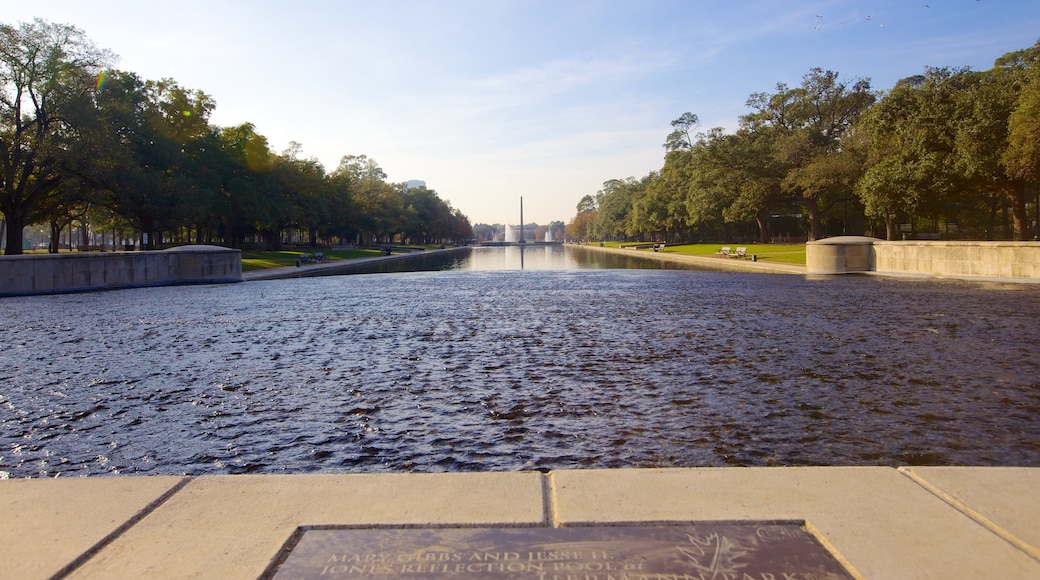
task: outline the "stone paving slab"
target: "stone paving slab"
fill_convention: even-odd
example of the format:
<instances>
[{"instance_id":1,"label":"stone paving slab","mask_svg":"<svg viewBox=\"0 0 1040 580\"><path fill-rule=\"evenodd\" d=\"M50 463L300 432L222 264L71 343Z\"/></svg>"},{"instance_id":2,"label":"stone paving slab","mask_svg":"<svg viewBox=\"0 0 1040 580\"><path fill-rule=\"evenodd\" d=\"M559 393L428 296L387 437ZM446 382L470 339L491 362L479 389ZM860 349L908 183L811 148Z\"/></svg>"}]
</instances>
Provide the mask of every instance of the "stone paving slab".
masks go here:
<instances>
[{"instance_id":1,"label":"stone paving slab","mask_svg":"<svg viewBox=\"0 0 1040 580\"><path fill-rule=\"evenodd\" d=\"M1015 467L908 467L900 469L959 509L1040 560L1040 469Z\"/></svg>"},{"instance_id":2,"label":"stone paving slab","mask_svg":"<svg viewBox=\"0 0 1040 580\"><path fill-rule=\"evenodd\" d=\"M901 472L887 467L831 467L827 468L730 468L557 471L550 473L551 504L555 523L605 522L800 519L855 572L866 578L1040 578L1040 562L957 510Z\"/></svg>"},{"instance_id":3,"label":"stone paving slab","mask_svg":"<svg viewBox=\"0 0 1040 580\"><path fill-rule=\"evenodd\" d=\"M181 477L102 477L59 480L0 480L0 558L0 577L29 578L69 577L74 578L257 578L300 526L415 527L432 526L533 526L628 523L742 521L800 521L857 576L867 578L935 578L958 577L1040 578L1040 496L1040 468L967 468L808 467L802 468L735 468L560 470L545 474L534 472L422 474L264 475Z\"/></svg>"},{"instance_id":4,"label":"stone paving slab","mask_svg":"<svg viewBox=\"0 0 1040 580\"><path fill-rule=\"evenodd\" d=\"M74 578L143 578L147 577L256 578L261 574L299 525L430 525L434 524L515 525L538 525L546 522L542 474L535 472L513 473L338 475L200 476L69 577Z\"/></svg>"},{"instance_id":5,"label":"stone paving slab","mask_svg":"<svg viewBox=\"0 0 1040 580\"><path fill-rule=\"evenodd\" d=\"M115 533L186 478L164 476L160 477L113 477L50 479L0 480L0 578L49 578Z\"/></svg>"}]
</instances>

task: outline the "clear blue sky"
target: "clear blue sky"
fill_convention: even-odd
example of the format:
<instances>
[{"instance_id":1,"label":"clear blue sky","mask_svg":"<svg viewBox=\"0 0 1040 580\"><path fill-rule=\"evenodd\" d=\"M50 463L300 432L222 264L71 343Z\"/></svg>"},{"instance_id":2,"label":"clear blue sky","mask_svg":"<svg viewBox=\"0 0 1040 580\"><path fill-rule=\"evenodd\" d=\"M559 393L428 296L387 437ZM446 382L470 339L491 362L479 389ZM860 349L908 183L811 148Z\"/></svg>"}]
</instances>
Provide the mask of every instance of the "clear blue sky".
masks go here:
<instances>
[{"instance_id":1,"label":"clear blue sky","mask_svg":"<svg viewBox=\"0 0 1040 580\"><path fill-rule=\"evenodd\" d=\"M702 129L719 126L734 130L750 93L773 90L779 81L795 86L812 66L833 70L845 78L870 77L875 89L888 89L900 78L920 73L927 66L964 66L985 70L1003 53L1032 46L1040 36L1040 3L1036 0L789 0L650 1L404 0L223 0L164 2L100 0L0 0L0 21L11 24L36 18L77 25L98 45L120 56L116 66L150 79L173 78L183 86L208 92L218 103L211 121L223 127L251 121L279 153L293 140L332 171L344 154L363 154L375 159L395 183L419 178L477 223L516 223L519 196L524 196L525 221L571 220L579 200L612 178L641 177L661 167L669 122L688 110L700 116Z\"/></svg>"}]
</instances>

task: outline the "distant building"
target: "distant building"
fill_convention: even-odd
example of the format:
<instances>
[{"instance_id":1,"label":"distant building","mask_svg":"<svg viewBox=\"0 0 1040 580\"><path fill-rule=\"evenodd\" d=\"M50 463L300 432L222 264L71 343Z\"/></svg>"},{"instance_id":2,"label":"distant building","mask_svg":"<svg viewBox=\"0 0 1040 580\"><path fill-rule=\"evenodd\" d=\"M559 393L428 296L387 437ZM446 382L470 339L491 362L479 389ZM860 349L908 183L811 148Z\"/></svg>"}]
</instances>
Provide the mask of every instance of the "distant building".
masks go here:
<instances>
[{"instance_id":1,"label":"distant building","mask_svg":"<svg viewBox=\"0 0 1040 580\"><path fill-rule=\"evenodd\" d=\"M406 190L412 189L425 188L426 186L426 182L421 180L409 180L403 183Z\"/></svg>"}]
</instances>

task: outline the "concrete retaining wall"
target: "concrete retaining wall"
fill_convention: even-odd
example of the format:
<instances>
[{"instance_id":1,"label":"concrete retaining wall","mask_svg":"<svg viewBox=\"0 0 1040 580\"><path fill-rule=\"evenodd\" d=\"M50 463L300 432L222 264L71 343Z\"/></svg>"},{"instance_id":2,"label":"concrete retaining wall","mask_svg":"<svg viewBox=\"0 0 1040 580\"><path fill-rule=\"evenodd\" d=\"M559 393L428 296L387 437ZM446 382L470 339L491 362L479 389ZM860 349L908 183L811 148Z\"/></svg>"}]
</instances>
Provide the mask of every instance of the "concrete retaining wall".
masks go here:
<instances>
[{"instance_id":1,"label":"concrete retaining wall","mask_svg":"<svg viewBox=\"0 0 1040 580\"><path fill-rule=\"evenodd\" d=\"M1001 278L1019 278L1040 279L1040 242L990 242L916 241L895 242L879 241L874 244L876 271L880 273L917 274L940 276Z\"/></svg>"},{"instance_id":2,"label":"concrete retaining wall","mask_svg":"<svg viewBox=\"0 0 1040 580\"><path fill-rule=\"evenodd\" d=\"M815 241L808 243L806 247L806 269L807 273L832 274L838 274L875 271L875 253L873 243L880 241L876 238L855 236L842 236Z\"/></svg>"},{"instance_id":3,"label":"concrete retaining wall","mask_svg":"<svg viewBox=\"0 0 1040 580\"><path fill-rule=\"evenodd\" d=\"M836 274L860 272L875 272L879 274L936 276L949 277L1040 280L1040 242L936 241L886 241L862 237L835 237L808 243L806 247L807 272L811 274Z\"/></svg>"},{"instance_id":4,"label":"concrete retaining wall","mask_svg":"<svg viewBox=\"0 0 1040 580\"><path fill-rule=\"evenodd\" d=\"M73 292L135 287L183 284L241 282L241 251L215 246L183 246L162 251L95 253L44 254L0 257L0 296L8 296Z\"/></svg>"}]
</instances>

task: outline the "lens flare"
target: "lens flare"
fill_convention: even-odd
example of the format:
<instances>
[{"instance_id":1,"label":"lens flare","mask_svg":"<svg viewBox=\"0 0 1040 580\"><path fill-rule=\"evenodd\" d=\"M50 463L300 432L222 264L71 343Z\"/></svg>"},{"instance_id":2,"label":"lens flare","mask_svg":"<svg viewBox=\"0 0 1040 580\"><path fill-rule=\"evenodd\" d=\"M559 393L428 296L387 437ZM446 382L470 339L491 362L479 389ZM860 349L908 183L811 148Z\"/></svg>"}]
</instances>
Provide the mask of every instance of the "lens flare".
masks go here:
<instances>
[{"instance_id":1,"label":"lens flare","mask_svg":"<svg viewBox=\"0 0 1040 580\"><path fill-rule=\"evenodd\" d=\"M98 73L96 81L96 90L99 91L103 90L108 83L110 74L108 70L103 70Z\"/></svg>"}]
</instances>

